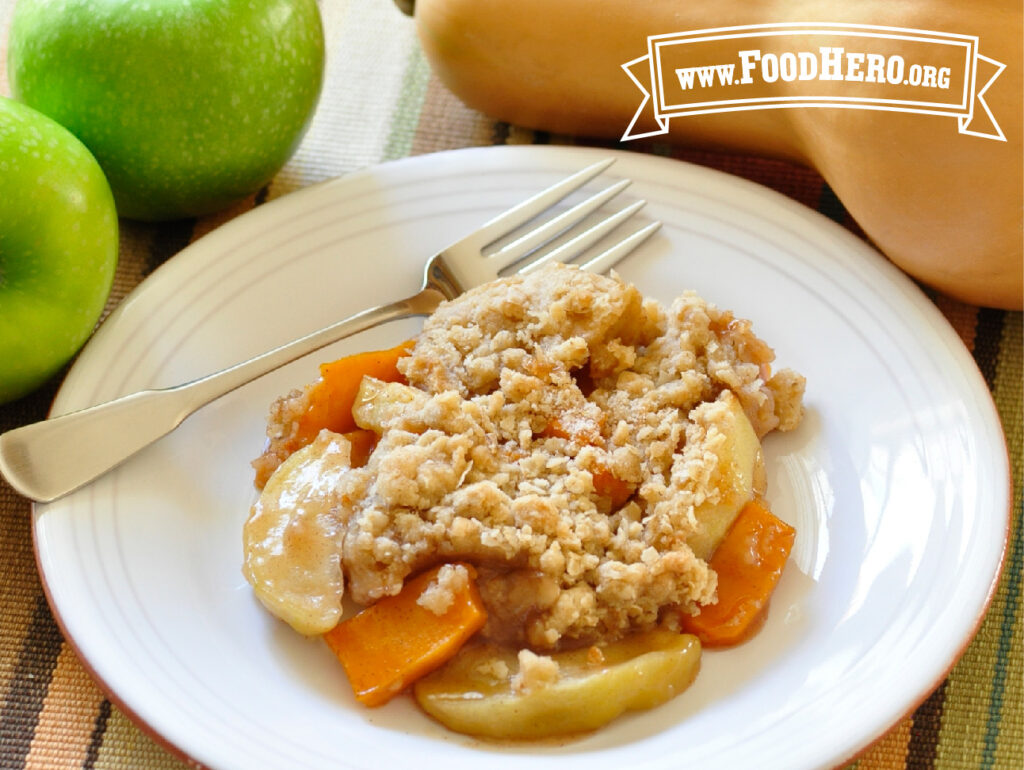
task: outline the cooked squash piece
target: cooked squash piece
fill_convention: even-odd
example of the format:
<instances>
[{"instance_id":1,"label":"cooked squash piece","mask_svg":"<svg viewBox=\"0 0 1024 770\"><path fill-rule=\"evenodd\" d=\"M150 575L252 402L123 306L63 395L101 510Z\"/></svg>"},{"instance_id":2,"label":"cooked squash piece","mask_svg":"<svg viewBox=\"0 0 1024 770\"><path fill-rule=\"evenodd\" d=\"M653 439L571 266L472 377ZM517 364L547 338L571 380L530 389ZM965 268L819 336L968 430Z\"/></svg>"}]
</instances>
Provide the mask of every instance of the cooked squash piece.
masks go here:
<instances>
[{"instance_id":1,"label":"cooked squash piece","mask_svg":"<svg viewBox=\"0 0 1024 770\"><path fill-rule=\"evenodd\" d=\"M382 705L418 678L441 665L459 650L461 646L481 628L486 620L486 614L474 581L475 571L470 565L457 565L469 575L455 586L435 588L435 582L445 569L451 569L453 565L443 565L420 574L406 583L398 594L382 599L341 623L324 635L324 639L344 667L357 699L366 706ZM440 597L427 593L434 590Z\"/></svg>"},{"instance_id":2,"label":"cooked squash piece","mask_svg":"<svg viewBox=\"0 0 1024 770\"><path fill-rule=\"evenodd\" d=\"M705 646L725 646L742 642L756 630L786 563L795 539L795 529L774 516L760 500L753 500L745 506L714 553L709 563L718 575L717 603L706 605L695 616L682 616L683 629L698 636Z\"/></svg>"},{"instance_id":3,"label":"cooked squash piece","mask_svg":"<svg viewBox=\"0 0 1024 770\"><path fill-rule=\"evenodd\" d=\"M321 429L326 428L339 433L351 431L357 428L353 415L353 409L362 379L366 376L387 382L395 382L404 380L396 367L398 360L409 353L413 342L407 341L391 349L359 353L320 365L320 378L308 387L309 406L298 422L296 440L302 444L312 440Z\"/></svg>"}]
</instances>

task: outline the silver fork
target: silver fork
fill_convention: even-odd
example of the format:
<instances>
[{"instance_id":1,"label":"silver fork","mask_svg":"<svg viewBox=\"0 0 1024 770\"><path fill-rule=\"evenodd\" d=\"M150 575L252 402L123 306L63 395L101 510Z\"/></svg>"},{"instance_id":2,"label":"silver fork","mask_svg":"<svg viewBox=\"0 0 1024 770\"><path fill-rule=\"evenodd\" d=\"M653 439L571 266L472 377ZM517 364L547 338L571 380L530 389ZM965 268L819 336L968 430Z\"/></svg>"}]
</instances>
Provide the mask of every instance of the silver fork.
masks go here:
<instances>
[{"instance_id":1,"label":"silver fork","mask_svg":"<svg viewBox=\"0 0 1024 770\"><path fill-rule=\"evenodd\" d=\"M452 299L469 289L497 278L502 270L523 261L517 272L524 273L554 261L569 262L596 244L643 206L645 201L636 202L607 217L539 256L536 251L583 221L627 187L630 180L621 180L485 256L484 249L526 225L608 168L614 158L591 165L512 208L430 258L425 265L422 289L412 297L369 309L227 369L178 386L137 392L99 405L11 430L0 436L0 473L18 493L39 502L51 502L96 479L151 443L169 433L199 408L255 379L327 345L386 322L405 317L431 314L445 299ZM653 221L581 265L583 269L601 273L609 269L651 235L661 224Z\"/></svg>"}]
</instances>

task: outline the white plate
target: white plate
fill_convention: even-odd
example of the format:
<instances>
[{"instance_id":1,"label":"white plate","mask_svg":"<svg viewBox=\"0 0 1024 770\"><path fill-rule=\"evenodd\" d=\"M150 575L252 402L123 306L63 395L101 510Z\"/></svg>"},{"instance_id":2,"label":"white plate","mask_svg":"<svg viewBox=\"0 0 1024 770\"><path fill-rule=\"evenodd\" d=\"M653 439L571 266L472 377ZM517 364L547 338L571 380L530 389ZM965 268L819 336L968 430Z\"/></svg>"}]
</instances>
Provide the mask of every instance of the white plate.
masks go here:
<instances>
[{"instance_id":1,"label":"white plate","mask_svg":"<svg viewBox=\"0 0 1024 770\"><path fill-rule=\"evenodd\" d=\"M592 736L562 745L504 747L484 744L443 731L403 698L375 711L356 706L342 671L321 642L302 639L261 610L241 575L241 526L254 495L248 462L262 450L265 413L272 398L316 377L315 363L346 352L392 345L417 331L416 320L380 328L287 367L217 402L110 475L67 499L35 509L35 533L41 574L62 627L84 660L120 706L180 754L215 768L366 767L520 768L720 767L805 768L831 766L855 754L915 706L935 687L975 632L997 580L1008 525L1009 477L1004 439L988 390L960 340L922 292L863 243L816 213L761 187L716 172L654 157L621 153L608 175L636 180L626 195L650 200L643 217L661 219L666 227L620 268L644 293L668 301L687 287L755 322L755 330L775 347L779 362L807 375L807 416L799 430L768 439L769 496L777 513L799 528L795 551L760 635L734 650L706 653L699 680L687 693L656 710L624 718ZM184 250L140 286L95 336L69 375L54 407L59 414L135 390L175 384L235 362L362 308L415 291L424 257L526 196L607 153L583 148L521 147L466 150L408 159L295 193L240 217Z\"/></svg>"}]
</instances>

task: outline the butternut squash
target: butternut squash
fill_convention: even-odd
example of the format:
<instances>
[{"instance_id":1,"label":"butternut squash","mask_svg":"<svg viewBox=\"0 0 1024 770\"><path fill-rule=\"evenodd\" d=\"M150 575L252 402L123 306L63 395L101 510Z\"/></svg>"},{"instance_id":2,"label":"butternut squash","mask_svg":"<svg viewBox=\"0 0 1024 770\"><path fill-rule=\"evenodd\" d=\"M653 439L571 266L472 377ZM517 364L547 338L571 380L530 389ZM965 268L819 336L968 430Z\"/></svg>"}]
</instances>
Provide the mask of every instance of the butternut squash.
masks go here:
<instances>
[{"instance_id":1,"label":"butternut squash","mask_svg":"<svg viewBox=\"0 0 1024 770\"><path fill-rule=\"evenodd\" d=\"M911 0L899 3L869 0L856 3L706 0L415 0L414 18L425 55L440 80L470 107L515 125L579 136L621 138L643 97L620 66L646 53L648 36L730 26L784 22L879 25L977 36L979 52L1007 66L984 96L1006 138L1002 141L961 134L951 117L859 109L817 108L764 109L673 118L665 141L792 160L816 168L872 242L898 266L923 283L968 303L1013 309L1022 308L1022 88L1021 3L1004 0ZM765 87L770 95L785 96L791 85L781 79Z\"/></svg>"}]
</instances>

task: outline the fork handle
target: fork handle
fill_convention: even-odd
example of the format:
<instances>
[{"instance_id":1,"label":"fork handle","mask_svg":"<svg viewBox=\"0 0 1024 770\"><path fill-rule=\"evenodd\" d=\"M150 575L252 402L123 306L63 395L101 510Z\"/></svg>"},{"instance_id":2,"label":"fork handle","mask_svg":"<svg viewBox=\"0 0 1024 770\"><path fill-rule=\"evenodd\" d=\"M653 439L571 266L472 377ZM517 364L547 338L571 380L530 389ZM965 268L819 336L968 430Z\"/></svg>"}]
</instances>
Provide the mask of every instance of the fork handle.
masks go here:
<instances>
[{"instance_id":1,"label":"fork handle","mask_svg":"<svg viewBox=\"0 0 1024 770\"><path fill-rule=\"evenodd\" d=\"M0 435L0 473L18 493L38 502L49 502L70 493L109 471L137 452L173 430L199 408L257 378L327 345L389 321L431 313L445 297L434 288L426 288L415 295L399 301L369 309L234 366L178 386L137 392L102 404L18 428Z\"/></svg>"}]
</instances>

